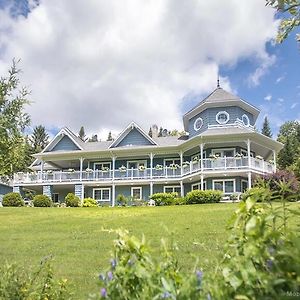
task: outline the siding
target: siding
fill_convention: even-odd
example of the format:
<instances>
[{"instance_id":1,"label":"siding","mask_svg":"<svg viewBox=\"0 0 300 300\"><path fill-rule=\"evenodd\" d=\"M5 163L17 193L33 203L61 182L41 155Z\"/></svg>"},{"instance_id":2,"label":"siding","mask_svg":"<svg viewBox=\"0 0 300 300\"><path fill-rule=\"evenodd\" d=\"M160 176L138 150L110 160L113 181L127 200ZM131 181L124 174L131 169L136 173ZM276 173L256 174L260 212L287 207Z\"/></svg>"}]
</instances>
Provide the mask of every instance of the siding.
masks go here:
<instances>
[{"instance_id":1,"label":"siding","mask_svg":"<svg viewBox=\"0 0 300 300\"><path fill-rule=\"evenodd\" d=\"M51 151L51 152L56 151L67 151L80 150L73 142L68 136L64 136L54 147Z\"/></svg>"},{"instance_id":2,"label":"siding","mask_svg":"<svg viewBox=\"0 0 300 300\"><path fill-rule=\"evenodd\" d=\"M0 201L1 201L4 195L13 191L13 188L9 186L5 185L4 185L0 183Z\"/></svg>"},{"instance_id":3,"label":"siding","mask_svg":"<svg viewBox=\"0 0 300 300\"><path fill-rule=\"evenodd\" d=\"M227 124L233 124L236 120L237 118L242 119L242 117L245 113L249 118L250 122L250 125L254 125L254 120L253 115L247 112L243 109L239 107L234 106L231 106L227 107L223 107L209 108L199 114L195 116L189 120L189 136L192 137L196 135L198 135L205 131L208 127L208 125L218 125L218 121L217 123L216 118L217 113L221 111L225 111L229 114L229 118L230 118ZM201 117L203 121L203 125L201 129L199 131L195 131L194 128L194 124L195 120L200 117Z\"/></svg>"},{"instance_id":4,"label":"siding","mask_svg":"<svg viewBox=\"0 0 300 300\"><path fill-rule=\"evenodd\" d=\"M133 145L144 145L142 146L149 145L154 145L146 138L135 128L134 128L122 139L120 143L116 146L114 147L119 147Z\"/></svg>"}]
</instances>

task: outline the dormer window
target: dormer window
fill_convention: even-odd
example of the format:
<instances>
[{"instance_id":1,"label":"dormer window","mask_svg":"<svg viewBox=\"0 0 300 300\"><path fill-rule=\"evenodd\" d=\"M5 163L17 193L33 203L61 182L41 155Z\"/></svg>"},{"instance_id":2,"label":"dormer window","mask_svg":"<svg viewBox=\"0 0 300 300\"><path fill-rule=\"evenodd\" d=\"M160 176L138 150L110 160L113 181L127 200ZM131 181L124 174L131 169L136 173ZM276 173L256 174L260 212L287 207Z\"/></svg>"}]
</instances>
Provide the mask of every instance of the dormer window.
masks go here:
<instances>
[{"instance_id":1,"label":"dormer window","mask_svg":"<svg viewBox=\"0 0 300 300\"><path fill-rule=\"evenodd\" d=\"M224 124L228 123L229 119L229 114L225 111L221 111L217 113L216 117L216 121L220 124Z\"/></svg>"},{"instance_id":2,"label":"dormer window","mask_svg":"<svg viewBox=\"0 0 300 300\"><path fill-rule=\"evenodd\" d=\"M244 126L249 127L250 126L250 122L249 118L245 113L242 117L242 121L244 125Z\"/></svg>"},{"instance_id":3,"label":"dormer window","mask_svg":"<svg viewBox=\"0 0 300 300\"><path fill-rule=\"evenodd\" d=\"M203 125L203 121L202 118L201 119L200 117L196 119L194 123L194 130L197 131L201 129Z\"/></svg>"}]
</instances>

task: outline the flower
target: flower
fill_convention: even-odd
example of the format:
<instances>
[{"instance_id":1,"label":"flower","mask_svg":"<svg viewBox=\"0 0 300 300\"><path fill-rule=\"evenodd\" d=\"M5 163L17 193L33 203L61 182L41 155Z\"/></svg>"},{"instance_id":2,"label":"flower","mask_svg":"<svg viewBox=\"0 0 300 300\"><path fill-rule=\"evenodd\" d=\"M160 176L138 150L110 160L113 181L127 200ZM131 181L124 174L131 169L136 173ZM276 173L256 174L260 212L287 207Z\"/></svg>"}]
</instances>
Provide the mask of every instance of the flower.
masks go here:
<instances>
[{"instance_id":1,"label":"flower","mask_svg":"<svg viewBox=\"0 0 300 300\"><path fill-rule=\"evenodd\" d=\"M100 291L101 297L106 298L107 296L107 292L105 288L101 288L101 293Z\"/></svg>"},{"instance_id":2,"label":"flower","mask_svg":"<svg viewBox=\"0 0 300 300\"><path fill-rule=\"evenodd\" d=\"M158 164L155 166L156 171L157 170L163 170L163 166Z\"/></svg>"},{"instance_id":3,"label":"flower","mask_svg":"<svg viewBox=\"0 0 300 300\"><path fill-rule=\"evenodd\" d=\"M119 171L122 172L126 172L127 169L123 164L120 168L119 166Z\"/></svg>"},{"instance_id":4,"label":"flower","mask_svg":"<svg viewBox=\"0 0 300 300\"><path fill-rule=\"evenodd\" d=\"M71 168L70 169L69 167L68 172L75 172L75 170Z\"/></svg>"},{"instance_id":5,"label":"flower","mask_svg":"<svg viewBox=\"0 0 300 300\"><path fill-rule=\"evenodd\" d=\"M178 169L180 166L177 164L171 163L173 164L170 164L169 168L173 169L174 170Z\"/></svg>"},{"instance_id":6,"label":"flower","mask_svg":"<svg viewBox=\"0 0 300 300\"><path fill-rule=\"evenodd\" d=\"M236 158L240 158L243 157L243 154L237 152L235 155Z\"/></svg>"},{"instance_id":7,"label":"flower","mask_svg":"<svg viewBox=\"0 0 300 300\"><path fill-rule=\"evenodd\" d=\"M116 267L117 263L115 259L112 259L110 260L112 268L114 269Z\"/></svg>"},{"instance_id":8,"label":"flower","mask_svg":"<svg viewBox=\"0 0 300 300\"><path fill-rule=\"evenodd\" d=\"M113 274L110 270L107 274L108 279L111 280L113 279Z\"/></svg>"},{"instance_id":9,"label":"flower","mask_svg":"<svg viewBox=\"0 0 300 300\"><path fill-rule=\"evenodd\" d=\"M143 165L142 165L138 167L139 171L143 171L147 168Z\"/></svg>"},{"instance_id":10,"label":"flower","mask_svg":"<svg viewBox=\"0 0 300 300\"><path fill-rule=\"evenodd\" d=\"M182 166L185 167L189 166L190 164L190 162L186 161L184 162L183 162Z\"/></svg>"},{"instance_id":11,"label":"flower","mask_svg":"<svg viewBox=\"0 0 300 300\"><path fill-rule=\"evenodd\" d=\"M104 172L108 172L110 170L109 167L104 167L106 166L102 167L101 171Z\"/></svg>"},{"instance_id":12,"label":"flower","mask_svg":"<svg viewBox=\"0 0 300 300\"><path fill-rule=\"evenodd\" d=\"M196 275L198 283L199 284L201 284L203 276L203 272L199 270L196 271Z\"/></svg>"},{"instance_id":13,"label":"flower","mask_svg":"<svg viewBox=\"0 0 300 300\"><path fill-rule=\"evenodd\" d=\"M93 170L89 168L88 169L87 167L86 172L89 173L93 172Z\"/></svg>"},{"instance_id":14,"label":"flower","mask_svg":"<svg viewBox=\"0 0 300 300\"><path fill-rule=\"evenodd\" d=\"M171 294L170 293L166 291L166 292L163 293L162 296L163 299L166 299L171 297Z\"/></svg>"},{"instance_id":15,"label":"flower","mask_svg":"<svg viewBox=\"0 0 300 300\"><path fill-rule=\"evenodd\" d=\"M257 155L256 158L257 159L263 160L263 157L259 155Z\"/></svg>"},{"instance_id":16,"label":"flower","mask_svg":"<svg viewBox=\"0 0 300 300\"><path fill-rule=\"evenodd\" d=\"M199 157L197 156L196 155L193 159L193 162L198 162L199 161Z\"/></svg>"}]
</instances>

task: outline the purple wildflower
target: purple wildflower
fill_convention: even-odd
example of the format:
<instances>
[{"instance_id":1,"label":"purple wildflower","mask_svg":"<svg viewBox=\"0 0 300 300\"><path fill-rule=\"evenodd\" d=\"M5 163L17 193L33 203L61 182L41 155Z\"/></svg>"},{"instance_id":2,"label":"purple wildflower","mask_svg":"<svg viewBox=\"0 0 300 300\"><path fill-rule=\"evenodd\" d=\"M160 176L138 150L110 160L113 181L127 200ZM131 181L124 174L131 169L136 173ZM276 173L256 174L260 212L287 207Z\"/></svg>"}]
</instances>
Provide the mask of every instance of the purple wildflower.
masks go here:
<instances>
[{"instance_id":1,"label":"purple wildflower","mask_svg":"<svg viewBox=\"0 0 300 300\"><path fill-rule=\"evenodd\" d=\"M162 298L165 299L172 297L170 296L172 295L168 292L165 292L162 294Z\"/></svg>"},{"instance_id":2,"label":"purple wildflower","mask_svg":"<svg viewBox=\"0 0 300 300\"><path fill-rule=\"evenodd\" d=\"M100 280L105 281L105 275L101 274L99 274L99 278Z\"/></svg>"},{"instance_id":3,"label":"purple wildflower","mask_svg":"<svg viewBox=\"0 0 300 300\"><path fill-rule=\"evenodd\" d=\"M108 279L111 280L113 279L113 274L110 270L107 274Z\"/></svg>"},{"instance_id":4,"label":"purple wildflower","mask_svg":"<svg viewBox=\"0 0 300 300\"><path fill-rule=\"evenodd\" d=\"M116 267L117 263L115 259L111 259L111 262L110 260L112 268L114 269Z\"/></svg>"},{"instance_id":5,"label":"purple wildflower","mask_svg":"<svg viewBox=\"0 0 300 300\"><path fill-rule=\"evenodd\" d=\"M273 261L270 259L269 258L266 262L266 266L268 270L272 270L273 266Z\"/></svg>"},{"instance_id":6,"label":"purple wildflower","mask_svg":"<svg viewBox=\"0 0 300 300\"><path fill-rule=\"evenodd\" d=\"M101 288L101 296L102 298L106 298L107 296L107 292L105 288Z\"/></svg>"},{"instance_id":7,"label":"purple wildflower","mask_svg":"<svg viewBox=\"0 0 300 300\"><path fill-rule=\"evenodd\" d=\"M197 270L196 273L197 278L199 282L201 282L203 277L203 272L199 270Z\"/></svg>"}]
</instances>

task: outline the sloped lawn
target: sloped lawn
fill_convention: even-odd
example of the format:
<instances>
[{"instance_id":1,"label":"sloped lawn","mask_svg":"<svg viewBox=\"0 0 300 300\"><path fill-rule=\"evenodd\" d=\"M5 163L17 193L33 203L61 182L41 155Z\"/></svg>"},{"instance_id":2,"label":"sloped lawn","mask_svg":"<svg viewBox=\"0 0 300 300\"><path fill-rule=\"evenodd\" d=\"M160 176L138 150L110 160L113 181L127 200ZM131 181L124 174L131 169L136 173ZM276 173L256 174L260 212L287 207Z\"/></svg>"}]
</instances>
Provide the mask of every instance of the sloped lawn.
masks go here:
<instances>
[{"instance_id":1,"label":"sloped lawn","mask_svg":"<svg viewBox=\"0 0 300 300\"><path fill-rule=\"evenodd\" d=\"M69 279L73 285L78 299L86 299L89 292L95 292L98 288L96 284L98 275L102 267L107 266L112 248L112 242L116 235L102 230L122 228L129 230L133 234L139 237L144 234L151 245L155 247L158 257L161 238L172 239L177 242L179 249L178 255L180 263L185 271L192 270L197 256L199 260L199 264L205 272L210 270L214 267L216 260L222 253L223 246L228 235L226 226L230 217L236 208L236 204L229 204L215 204L184 206L124 208L0 208L0 263L9 262L16 262L21 265L36 267L43 258L51 255L53 259L52 265L57 276Z\"/></svg>"}]
</instances>

